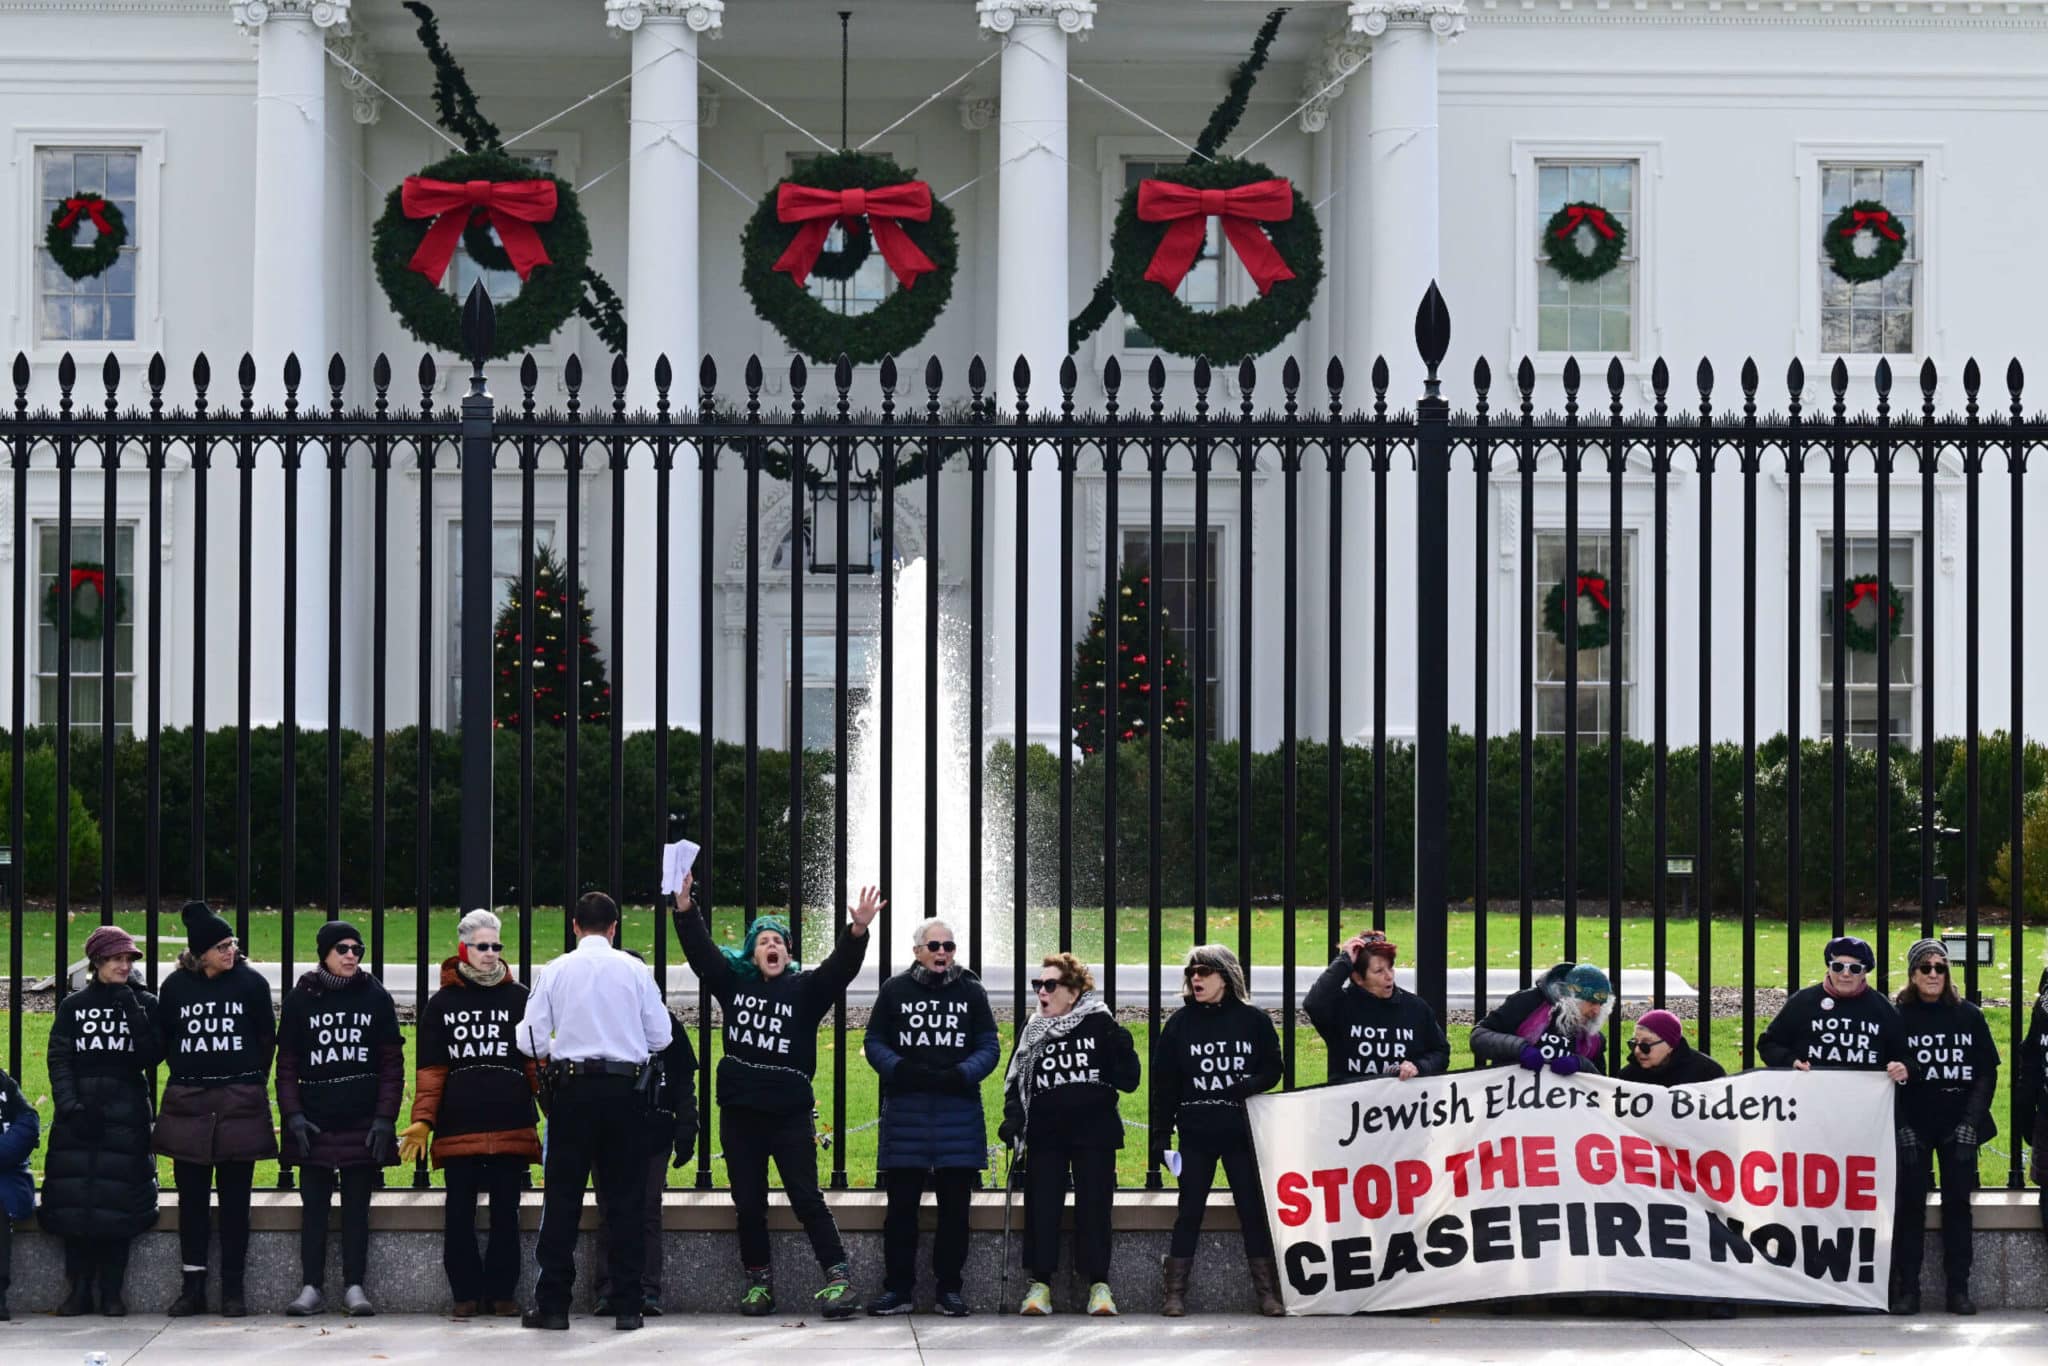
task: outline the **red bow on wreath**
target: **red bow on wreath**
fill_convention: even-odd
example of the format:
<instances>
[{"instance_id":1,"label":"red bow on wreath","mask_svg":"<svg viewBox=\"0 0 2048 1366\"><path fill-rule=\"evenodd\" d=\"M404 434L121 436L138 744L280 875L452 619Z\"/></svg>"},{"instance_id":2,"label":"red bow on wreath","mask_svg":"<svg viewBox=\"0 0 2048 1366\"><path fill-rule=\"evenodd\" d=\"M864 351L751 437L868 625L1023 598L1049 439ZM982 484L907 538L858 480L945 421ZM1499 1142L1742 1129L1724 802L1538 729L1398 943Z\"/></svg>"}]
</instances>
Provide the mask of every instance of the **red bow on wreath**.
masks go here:
<instances>
[{"instance_id":1,"label":"red bow on wreath","mask_svg":"<svg viewBox=\"0 0 2048 1366\"><path fill-rule=\"evenodd\" d=\"M1573 204L1565 208L1566 220L1553 235L1559 239L1564 239L1572 235L1582 223L1588 224L1605 238L1612 239L1616 236L1615 228L1609 223L1605 209L1601 207L1581 204Z\"/></svg>"},{"instance_id":2,"label":"red bow on wreath","mask_svg":"<svg viewBox=\"0 0 2048 1366\"><path fill-rule=\"evenodd\" d=\"M554 180L449 182L410 176L402 182L401 203L405 217L435 219L407 266L439 286L465 229L478 210L497 228L501 244L523 282L539 264L553 264L533 224L553 220L557 211L557 188Z\"/></svg>"},{"instance_id":3,"label":"red bow on wreath","mask_svg":"<svg viewBox=\"0 0 2048 1366\"><path fill-rule=\"evenodd\" d=\"M74 567L69 572L69 591L74 598L81 585L88 584L94 587L97 594L104 600L106 592L106 572L102 569L94 569Z\"/></svg>"},{"instance_id":4,"label":"red bow on wreath","mask_svg":"<svg viewBox=\"0 0 2048 1366\"><path fill-rule=\"evenodd\" d=\"M1169 224L1144 274L1144 279L1175 291L1198 258L1206 235L1206 219L1220 217L1224 233L1263 295L1277 282L1297 278L1257 223L1283 221L1292 217L1294 195L1289 181L1275 178L1228 189L1202 189L1161 180L1143 180L1138 188L1137 213L1141 221Z\"/></svg>"},{"instance_id":5,"label":"red bow on wreath","mask_svg":"<svg viewBox=\"0 0 2048 1366\"><path fill-rule=\"evenodd\" d=\"M1874 581L1863 580L1852 583L1850 595L1843 609L1845 616L1854 611L1865 599L1878 599L1878 584ZM1892 606L1886 615L1896 616L1896 607Z\"/></svg>"},{"instance_id":6,"label":"red bow on wreath","mask_svg":"<svg viewBox=\"0 0 2048 1366\"><path fill-rule=\"evenodd\" d=\"M784 183L777 188L777 218L784 223L802 224L794 239L775 262L772 270L788 273L799 287L804 286L822 251L832 226L865 216L883 258L904 288L913 287L919 277L938 268L908 235L896 220L927 221L932 217L932 197L928 183L915 181L870 189L856 188L834 190Z\"/></svg>"},{"instance_id":7,"label":"red bow on wreath","mask_svg":"<svg viewBox=\"0 0 2048 1366\"><path fill-rule=\"evenodd\" d=\"M1611 611L1611 604L1607 590L1607 582L1603 577L1593 576L1580 576L1575 579L1574 597L1590 595L1602 610Z\"/></svg>"},{"instance_id":8,"label":"red bow on wreath","mask_svg":"<svg viewBox=\"0 0 2048 1366\"><path fill-rule=\"evenodd\" d=\"M64 202L64 212L55 225L59 230L71 230L82 213L89 218L98 232L108 234L114 230L104 214L105 201L100 196L67 198Z\"/></svg>"},{"instance_id":9,"label":"red bow on wreath","mask_svg":"<svg viewBox=\"0 0 2048 1366\"><path fill-rule=\"evenodd\" d=\"M1859 232L1868 228L1893 241L1902 240L1899 232L1891 226L1889 212L1885 210L1852 210L1852 224L1840 230L1843 237L1853 237Z\"/></svg>"}]
</instances>

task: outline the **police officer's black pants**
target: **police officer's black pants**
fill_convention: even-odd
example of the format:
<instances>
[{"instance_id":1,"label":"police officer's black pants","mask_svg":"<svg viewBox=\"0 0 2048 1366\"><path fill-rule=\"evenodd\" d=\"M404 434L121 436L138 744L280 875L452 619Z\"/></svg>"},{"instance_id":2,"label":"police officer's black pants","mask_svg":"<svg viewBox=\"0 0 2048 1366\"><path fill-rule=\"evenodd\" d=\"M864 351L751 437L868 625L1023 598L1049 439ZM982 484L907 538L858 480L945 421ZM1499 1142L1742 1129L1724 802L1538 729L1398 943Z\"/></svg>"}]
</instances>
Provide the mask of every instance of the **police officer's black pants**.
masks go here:
<instances>
[{"instance_id":1,"label":"police officer's black pants","mask_svg":"<svg viewBox=\"0 0 2048 1366\"><path fill-rule=\"evenodd\" d=\"M1218 1163L1223 1168L1238 1216L1246 1255L1250 1259L1272 1258L1275 1253L1254 1154L1248 1149L1219 1153L1184 1146L1181 1150L1182 1169L1180 1174L1177 1212L1170 1239L1169 1256L1191 1259L1195 1253Z\"/></svg>"},{"instance_id":2,"label":"police officer's black pants","mask_svg":"<svg viewBox=\"0 0 2048 1366\"><path fill-rule=\"evenodd\" d=\"M932 1254L932 1269L939 1292L960 1291L968 1246L970 1195L979 1172L971 1168L896 1168L881 1172L888 1203L884 1223L885 1288L908 1298L915 1291L919 1209L923 1191L929 1184L937 1197L937 1219Z\"/></svg>"},{"instance_id":3,"label":"police officer's black pants","mask_svg":"<svg viewBox=\"0 0 2048 1366\"><path fill-rule=\"evenodd\" d=\"M768 1171L771 1159L796 1216L805 1229L820 1267L829 1270L847 1259L834 1219L818 1185L816 1137L808 1110L781 1115L743 1107L726 1106L720 1110L720 1132L735 1209L742 1264L748 1268L765 1268L772 1262L767 1220L769 1192Z\"/></svg>"},{"instance_id":4,"label":"police officer's black pants","mask_svg":"<svg viewBox=\"0 0 2048 1366\"><path fill-rule=\"evenodd\" d=\"M489 1302L514 1298L520 1267L519 1203L526 1158L518 1153L449 1158L444 1165L446 1185L443 1262L453 1301ZM488 1200L488 1231L485 1252L479 1257L476 1236L477 1208L480 1194Z\"/></svg>"},{"instance_id":5,"label":"police officer's black pants","mask_svg":"<svg viewBox=\"0 0 2048 1366\"><path fill-rule=\"evenodd\" d=\"M301 1231L302 1284L323 1288L331 1197L339 1181L342 1207L342 1261L344 1286L366 1284L370 1197L380 1169L365 1164L338 1169L314 1166L301 1169L302 1220Z\"/></svg>"},{"instance_id":6,"label":"police officer's black pants","mask_svg":"<svg viewBox=\"0 0 2048 1366\"><path fill-rule=\"evenodd\" d=\"M203 1270L207 1266L211 1228L211 1190L218 1190L222 1287L238 1292L243 1287L251 1220L251 1198L254 1162L197 1163L178 1161L173 1164L179 1211L179 1242L183 1268Z\"/></svg>"},{"instance_id":7,"label":"police officer's black pants","mask_svg":"<svg viewBox=\"0 0 2048 1366\"><path fill-rule=\"evenodd\" d=\"M641 1226L646 1191L641 1177L646 1141L646 1107L630 1076L590 1076L564 1079L549 1106L543 1217L537 1251L539 1274L534 1306L545 1314L569 1312L575 1279L574 1252L585 1189L595 1169L601 1184L614 1191L613 1217L605 1226L609 1278L614 1285L640 1284L644 1251Z\"/></svg>"},{"instance_id":8,"label":"police officer's black pants","mask_svg":"<svg viewBox=\"0 0 2048 1366\"><path fill-rule=\"evenodd\" d=\"M1065 1149L1041 1143L1032 1144L1027 1153L1025 1180L1027 1206L1022 1261L1035 1280L1049 1283L1058 1266L1060 1227L1071 1170L1075 1213L1074 1261L1083 1281L1091 1284L1107 1280L1111 1250L1111 1218L1115 1187L1117 1150L1105 1148Z\"/></svg>"},{"instance_id":9,"label":"police officer's black pants","mask_svg":"<svg viewBox=\"0 0 2048 1366\"><path fill-rule=\"evenodd\" d=\"M1898 1198L1893 1243L1894 1276L1908 1289L1918 1290L1926 1237L1926 1199L1933 1182L1933 1164L1939 1159L1944 1263L1949 1293L1966 1290L1973 1263L1973 1221L1970 1198L1978 1183L1978 1147L1944 1142L1931 1147L1900 1148L1897 1187Z\"/></svg>"}]
</instances>

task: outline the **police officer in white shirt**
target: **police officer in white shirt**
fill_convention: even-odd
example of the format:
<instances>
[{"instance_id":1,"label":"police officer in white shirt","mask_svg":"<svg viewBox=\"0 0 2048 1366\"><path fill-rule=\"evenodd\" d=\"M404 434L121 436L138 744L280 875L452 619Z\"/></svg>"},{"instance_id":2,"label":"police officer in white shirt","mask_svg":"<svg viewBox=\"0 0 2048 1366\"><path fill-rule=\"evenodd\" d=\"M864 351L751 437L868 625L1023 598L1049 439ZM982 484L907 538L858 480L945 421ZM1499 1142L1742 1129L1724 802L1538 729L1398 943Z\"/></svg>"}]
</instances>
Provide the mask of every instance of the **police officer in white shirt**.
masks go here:
<instances>
[{"instance_id":1,"label":"police officer in white shirt","mask_svg":"<svg viewBox=\"0 0 2048 1366\"><path fill-rule=\"evenodd\" d=\"M614 948L620 913L612 898L598 891L581 896L573 913L576 948L540 971L517 1034L519 1050L544 1062L548 1124L543 1221L538 1241L539 1276L533 1306L521 1318L526 1328L565 1330L575 1277L574 1250L585 1188L595 1165L600 1183L614 1193L613 1217L606 1221L609 1276L613 1285L640 1285L644 1251L641 1238L646 1113L651 1104L649 1060L670 1045L673 1023L650 972L636 959ZM614 1321L617 1330L637 1330L644 1324L636 1301L622 1300Z\"/></svg>"}]
</instances>

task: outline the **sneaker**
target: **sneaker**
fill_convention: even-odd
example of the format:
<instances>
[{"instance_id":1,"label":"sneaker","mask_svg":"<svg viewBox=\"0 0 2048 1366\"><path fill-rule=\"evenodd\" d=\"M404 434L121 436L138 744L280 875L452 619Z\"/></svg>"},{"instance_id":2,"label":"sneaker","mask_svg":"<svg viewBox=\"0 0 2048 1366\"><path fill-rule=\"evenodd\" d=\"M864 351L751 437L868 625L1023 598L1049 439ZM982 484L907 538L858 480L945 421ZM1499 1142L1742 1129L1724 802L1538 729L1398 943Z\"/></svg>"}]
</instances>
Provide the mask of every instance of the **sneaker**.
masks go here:
<instances>
[{"instance_id":1,"label":"sneaker","mask_svg":"<svg viewBox=\"0 0 2048 1366\"><path fill-rule=\"evenodd\" d=\"M1109 1286L1103 1282L1091 1283L1087 1304L1086 1313L1093 1316L1118 1316L1118 1311Z\"/></svg>"},{"instance_id":2,"label":"sneaker","mask_svg":"<svg viewBox=\"0 0 2048 1366\"><path fill-rule=\"evenodd\" d=\"M640 1311L643 1317L648 1318L661 1317L665 1313L658 1297L652 1294L643 1296Z\"/></svg>"},{"instance_id":3,"label":"sneaker","mask_svg":"<svg viewBox=\"0 0 2048 1366\"><path fill-rule=\"evenodd\" d=\"M747 1270L748 1283L738 1306L738 1311L742 1316L759 1317L774 1313L775 1305L771 1275L767 1268Z\"/></svg>"},{"instance_id":4,"label":"sneaker","mask_svg":"<svg viewBox=\"0 0 2048 1366\"><path fill-rule=\"evenodd\" d=\"M612 1299L607 1295L596 1300L591 1311L594 1317L605 1318L614 1317L617 1311L614 1306Z\"/></svg>"},{"instance_id":5,"label":"sneaker","mask_svg":"<svg viewBox=\"0 0 2048 1366\"><path fill-rule=\"evenodd\" d=\"M345 1291L344 1301L346 1315L353 1317L363 1317L374 1316L376 1312L373 1305L360 1285L349 1285Z\"/></svg>"},{"instance_id":6,"label":"sneaker","mask_svg":"<svg viewBox=\"0 0 2048 1366\"><path fill-rule=\"evenodd\" d=\"M895 1290L886 1289L866 1305L866 1313L870 1316L879 1317L911 1314L914 1308L913 1300L910 1296L898 1294Z\"/></svg>"},{"instance_id":7,"label":"sneaker","mask_svg":"<svg viewBox=\"0 0 2048 1366\"><path fill-rule=\"evenodd\" d=\"M1020 1306L1019 1313L1024 1316L1047 1316L1053 1312L1049 1285L1043 1282L1033 1281L1029 1285L1025 1296Z\"/></svg>"},{"instance_id":8,"label":"sneaker","mask_svg":"<svg viewBox=\"0 0 2048 1366\"><path fill-rule=\"evenodd\" d=\"M970 1317L971 1311L963 1295L958 1291L940 1291L936 1298L936 1306L940 1314L951 1317Z\"/></svg>"},{"instance_id":9,"label":"sneaker","mask_svg":"<svg viewBox=\"0 0 2048 1366\"><path fill-rule=\"evenodd\" d=\"M305 1285L297 1297L287 1305L285 1312L289 1317L307 1317L323 1313L325 1309L324 1297L318 1288L311 1285Z\"/></svg>"},{"instance_id":10,"label":"sneaker","mask_svg":"<svg viewBox=\"0 0 2048 1366\"><path fill-rule=\"evenodd\" d=\"M850 1279L850 1272L846 1263L839 1263L828 1270L826 1283L814 1293L813 1302L827 1320L845 1319L859 1311L860 1301Z\"/></svg>"}]
</instances>

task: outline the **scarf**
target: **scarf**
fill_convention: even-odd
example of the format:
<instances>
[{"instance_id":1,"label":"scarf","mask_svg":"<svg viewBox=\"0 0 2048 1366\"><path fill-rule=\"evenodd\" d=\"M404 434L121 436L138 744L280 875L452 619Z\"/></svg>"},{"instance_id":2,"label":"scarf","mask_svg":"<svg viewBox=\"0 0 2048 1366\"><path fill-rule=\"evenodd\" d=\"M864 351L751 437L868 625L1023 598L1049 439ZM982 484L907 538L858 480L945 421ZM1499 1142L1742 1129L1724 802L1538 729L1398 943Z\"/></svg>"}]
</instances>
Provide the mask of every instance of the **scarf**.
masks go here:
<instances>
[{"instance_id":1,"label":"scarf","mask_svg":"<svg viewBox=\"0 0 2048 1366\"><path fill-rule=\"evenodd\" d=\"M1096 991L1086 991L1065 1015L1056 1017L1037 1014L1024 1026L1006 1073L1006 1086L1016 1085L1027 1120L1032 1088L1021 1083L1050 1043L1071 1033L1089 1017L1097 1015L1107 1016L1111 1013Z\"/></svg>"},{"instance_id":2,"label":"scarf","mask_svg":"<svg viewBox=\"0 0 2048 1366\"><path fill-rule=\"evenodd\" d=\"M788 922L783 916L763 914L759 916L748 926L742 946L738 949L721 945L720 950L736 976L743 981L761 979L762 973L753 958L758 937L764 930L778 933L792 954L785 969L786 973L792 974L803 971L802 965L794 956L794 938Z\"/></svg>"},{"instance_id":3,"label":"scarf","mask_svg":"<svg viewBox=\"0 0 2048 1366\"><path fill-rule=\"evenodd\" d=\"M1853 999L1868 989L1868 974L1858 980L1857 989L1851 992L1841 992L1836 989L1832 981L1832 974L1823 973L1822 984L1826 995L1838 999Z\"/></svg>"},{"instance_id":4,"label":"scarf","mask_svg":"<svg viewBox=\"0 0 2048 1366\"><path fill-rule=\"evenodd\" d=\"M458 956L455 965L459 974L468 982L479 987L489 988L497 986L507 978L510 968L501 957L489 973Z\"/></svg>"},{"instance_id":5,"label":"scarf","mask_svg":"<svg viewBox=\"0 0 2048 1366\"><path fill-rule=\"evenodd\" d=\"M316 966L313 970L321 986L324 991L340 991L349 990L359 986L366 974L359 968L356 974L345 978L328 972L324 967Z\"/></svg>"},{"instance_id":6,"label":"scarf","mask_svg":"<svg viewBox=\"0 0 2048 1366\"><path fill-rule=\"evenodd\" d=\"M964 973L964 969L956 962L943 972L935 972L921 963L913 963L909 970L912 980L922 986L949 985L958 980Z\"/></svg>"}]
</instances>

